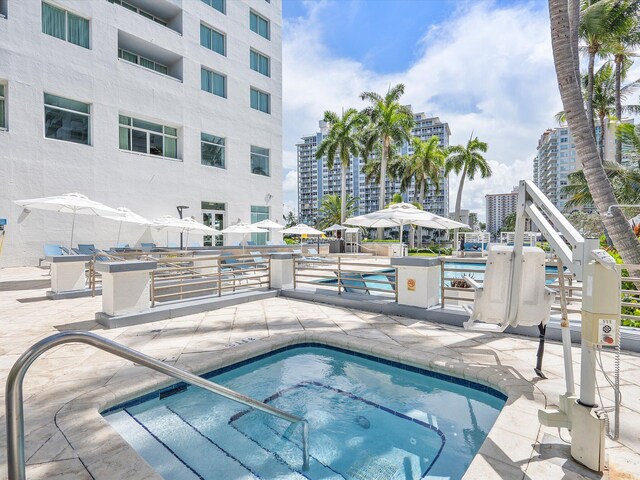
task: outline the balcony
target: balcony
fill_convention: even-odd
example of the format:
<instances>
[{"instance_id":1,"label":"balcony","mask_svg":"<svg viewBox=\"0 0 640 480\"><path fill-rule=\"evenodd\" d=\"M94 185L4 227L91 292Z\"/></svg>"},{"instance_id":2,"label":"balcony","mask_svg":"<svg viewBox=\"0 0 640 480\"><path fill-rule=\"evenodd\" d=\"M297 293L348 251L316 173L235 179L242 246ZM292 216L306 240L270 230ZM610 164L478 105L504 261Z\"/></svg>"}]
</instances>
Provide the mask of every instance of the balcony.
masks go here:
<instances>
[{"instance_id":1,"label":"balcony","mask_svg":"<svg viewBox=\"0 0 640 480\"><path fill-rule=\"evenodd\" d=\"M182 34L182 10L175 5L165 0L106 0L111 3L122 7L147 19L172 30L177 33Z\"/></svg>"},{"instance_id":2,"label":"balcony","mask_svg":"<svg viewBox=\"0 0 640 480\"><path fill-rule=\"evenodd\" d=\"M121 60L138 66L142 68L167 77L171 77L179 81L183 80L183 60L181 56L173 52L164 49L125 32L119 30L118 35L118 55Z\"/></svg>"}]
</instances>

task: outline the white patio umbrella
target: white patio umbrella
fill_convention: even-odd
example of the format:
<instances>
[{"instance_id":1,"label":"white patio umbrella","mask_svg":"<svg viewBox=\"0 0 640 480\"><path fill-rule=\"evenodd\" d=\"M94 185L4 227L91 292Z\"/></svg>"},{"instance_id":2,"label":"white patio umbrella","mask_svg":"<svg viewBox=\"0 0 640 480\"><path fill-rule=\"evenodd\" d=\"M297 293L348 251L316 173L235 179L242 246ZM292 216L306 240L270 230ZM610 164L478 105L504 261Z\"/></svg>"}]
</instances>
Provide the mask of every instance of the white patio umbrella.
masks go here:
<instances>
[{"instance_id":1,"label":"white patio umbrella","mask_svg":"<svg viewBox=\"0 0 640 480\"><path fill-rule=\"evenodd\" d=\"M409 203L400 203L391 205L387 208L359 216L348 218L344 223L352 225L374 228L379 227L393 227L398 226L400 229L399 242L402 249L402 232L404 225L416 225L429 228L440 229L469 228L468 225L424 211Z\"/></svg>"},{"instance_id":2,"label":"white patio umbrella","mask_svg":"<svg viewBox=\"0 0 640 480\"><path fill-rule=\"evenodd\" d=\"M260 228L264 228L266 229L273 230L284 229L285 227L274 221L267 219L251 224Z\"/></svg>"},{"instance_id":3,"label":"white patio umbrella","mask_svg":"<svg viewBox=\"0 0 640 480\"><path fill-rule=\"evenodd\" d=\"M187 218L181 219L170 216L162 216L156 219L155 219L151 226L159 230L163 230L170 232L187 233L187 243L188 241L188 235L191 233L205 235L217 235L221 233L220 231L212 227L210 227L198 222L192 218Z\"/></svg>"},{"instance_id":4,"label":"white patio umbrella","mask_svg":"<svg viewBox=\"0 0 640 480\"><path fill-rule=\"evenodd\" d=\"M329 227L325 229L323 229L324 232L328 232L339 231L347 230L347 227L338 224L334 224Z\"/></svg>"},{"instance_id":5,"label":"white patio umbrella","mask_svg":"<svg viewBox=\"0 0 640 480\"><path fill-rule=\"evenodd\" d=\"M122 226L123 223L129 223L142 226L149 226L152 222L145 218L133 212L129 209L125 207L118 207L117 210L123 215L119 216L106 215L103 217L112 220L119 221L119 226L116 245L118 247L120 238Z\"/></svg>"},{"instance_id":6,"label":"white patio umbrella","mask_svg":"<svg viewBox=\"0 0 640 480\"><path fill-rule=\"evenodd\" d=\"M269 231L267 229L261 228L255 224L250 224L242 222L238 222L238 223L230 226L223 230L222 231L223 234L243 234L242 245L243 255L244 253L246 236L251 233L266 233Z\"/></svg>"},{"instance_id":7,"label":"white patio umbrella","mask_svg":"<svg viewBox=\"0 0 640 480\"><path fill-rule=\"evenodd\" d=\"M320 236L324 234L324 232L308 226L305 224L301 223L292 227L282 230L282 234L300 235L300 242L301 244L302 235L307 235L318 236L318 249L319 247L319 242Z\"/></svg>"},{"instance_id":8,"label":"white patio umbrella","mask_svg":"<svg viewBox=\"0 0 640 480\"><path fill-rule=\"evenodd\" d=\"M84 215L105 216L123 216L123 213L113 208L89 199L84 195L77 193L70 193L62 195L32 199L18 200L14 202L28 210L35 209L65 213L69 213L73 215L70 242L69 248L72 249L76 215L80 214Z\"/></svg>"}]
</instances>

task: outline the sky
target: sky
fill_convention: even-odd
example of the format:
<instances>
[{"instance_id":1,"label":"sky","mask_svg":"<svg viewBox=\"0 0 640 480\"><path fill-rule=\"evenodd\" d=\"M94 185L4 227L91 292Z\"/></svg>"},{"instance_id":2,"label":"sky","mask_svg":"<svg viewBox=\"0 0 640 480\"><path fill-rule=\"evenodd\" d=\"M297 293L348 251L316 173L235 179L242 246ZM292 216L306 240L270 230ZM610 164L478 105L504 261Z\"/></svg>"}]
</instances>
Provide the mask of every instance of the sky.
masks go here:
<instances>
[{"instance_id":1,"label":"sky","mask_svg":"<svg viewBox=\"0 0 640 480\"><path fill-rule=\"evenodd\" d=\"M450 144L465 144L472 133L490 145L487 155L494 174L488 179L465 182L462 207L478 212L484 219L485 194L509 192L521 179L532 178L532 167L538 139L545 129L557 126L553 116L562 109L552 58L547 0L283 0L283 33L284 211L297 210L296 144L302 136L315 133L325 110L339 111L343 108L366 106L359 98L360 92L373 90L384 94L391 84L405 83L403 103L412 105L414 112L424 112L448 122L452 133ZM453 174L450 178L450 205L453 210L459 180Z\"/></svg>"}]
</instances>

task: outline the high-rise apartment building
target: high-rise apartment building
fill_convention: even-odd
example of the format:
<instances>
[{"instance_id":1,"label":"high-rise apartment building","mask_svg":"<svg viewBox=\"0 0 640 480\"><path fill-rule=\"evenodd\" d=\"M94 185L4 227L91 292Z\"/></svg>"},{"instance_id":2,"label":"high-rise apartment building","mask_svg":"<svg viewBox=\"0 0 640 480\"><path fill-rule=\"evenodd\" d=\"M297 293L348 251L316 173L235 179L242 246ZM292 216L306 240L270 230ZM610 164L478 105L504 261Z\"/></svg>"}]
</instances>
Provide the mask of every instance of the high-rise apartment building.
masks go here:
<instances>
[{"instance_id":1,"label":"high-rise apartment building","mask_svg":"<svg viewBox=\"0 0 640 480\"><path fill-rule=\"evenodd\" d=\"M537 154L533 162L533 181L558 209L563 211L568 200L567 196L561 189L568 184L568 175L573 172L582 168L577 157L575 145L572 140L570 129L566 126L548 129L542 134L538 142ZM604 137L603 149L605 161L615 161L615 136L611 128L606 127ZM623 145L622 164L629 167L637 168L639 159L634 156L633 149ZM600 126L596 125L596 131L597 141L600 142ZM622 119L626 123L633 123L633 119Z\"/></svg>"},{"instance_id":2,"label":"high-rise apartment building","mask_svg":"<svg viewBox=\"0 0 640 480\"><path fill-rule=\"evenodd\" d=\"M317 161L315 156L317 149L328 133L328 126L320 120L320 129L315 134L304 136L297 145L298 175L298 193L299 217L301 222L313 224L318 220L318 211L324 195L340 195L341 177L342 168L339 161L335 161L333 169L329 171L326 158ZM358 208L356 214L365 214L379 209L379 188L377 184L367 183L363 172L364 160L358 157L352 157L349 171L347 173L347 194L358 198ZM426 140L434 136L439 137L442 148L449 146L450 129L448 123L442 121L437 117L431 117L418 112L414 118L416 122L412 131L413 136ZM445 217L449 211L449 183L443 172L437 194L435 185L428 184L423 203L426 210ZM400 192L400 182L387 179L385 192L386 202L390 202L394 193ZM404 195L406 200L413 200L415 193L415 185L411 185ZM410 143L401 147L401 154L413 154Z\"/></svg>"},{"instance_id":3,"label":"high-rise apartment building","mask_svg":"<svg viewBox=\"0 0 640 480\"><path fill-rule=\"evenodd\" d=\"M513 191L508 193L489 194L485 195L486 211L486 230L495 236L502 227L506 216L516 212L517 206L518 190L516 186Z\"/></svg>"},{"instance_id":4,"label":"high-rise apartment building","mask_svg":"<svg viewBox=\"0 0 640 480\"><path fill-rule=\"evenodd\" d=\"M0 0L0 217L9 219L0 265L34 264L42 255L43 243L68 244L71 215L34 211L25 216L13 200L77 192L113 207L125 206L150 219L163 215L176 215L176 205L189 206L184 214L221 228L236 222L282 217L282 95L281 0L105 0L83 1L61 0ZM117 224L97 218L76 219L76 241L108 247L116 243ZM135 244L141 230L123 228L123 241ZM205 242L223 243L221 235Z\"/></svg>"}]
</instances>

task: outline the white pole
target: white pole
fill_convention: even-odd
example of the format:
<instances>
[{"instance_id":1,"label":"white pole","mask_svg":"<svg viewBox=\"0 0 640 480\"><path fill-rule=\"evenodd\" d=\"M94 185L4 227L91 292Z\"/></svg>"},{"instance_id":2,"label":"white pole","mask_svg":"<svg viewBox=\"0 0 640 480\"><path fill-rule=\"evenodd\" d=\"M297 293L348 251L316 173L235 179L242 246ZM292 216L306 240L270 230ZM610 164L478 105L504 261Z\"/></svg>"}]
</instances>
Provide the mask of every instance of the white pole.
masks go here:
<instances>
[{"instance_id":1,"label":"white pole","mask_svg":"<svg viewBox=\"0 0 640 480\"><path fill-rule=\"evenodd\" d=\"M583 339L581 343L581 373L580 396L580 404L589 407L595 407L595 393L596 387L595 383L596 379L596 347Z\"/></svg>"},{"instance_id":2,"label":"white pole","mask_svg":"<svg viewBox=\"0 0 640 480\"><path fill-rule=\"evenodd\" d=\"M76 216L76 212L74 209L72 223L71 236L69 248L69 252L71 255L72 251L73 239L74 235L75 221Z\"/></svg>"},{"instance_id":3,"label":"white pole","mask_svg":"<svg viewBox=\"0 0 640 480\"><path fill-rule=\"evenodd\" d=\"M118 247L120 242L119 241L120 238L122 225L123 221L120 221L118 233L117 237L116 248Z\"/></svg>"},{"instance_id":4,"label":"white pole","mask_svg":"<svg viewBox=\"0 0 640 480\"><path fill-rule=\"evenodd\" d=\"M400 255L398 256L402 257L403 255L403 240L402 242L403 230L404 222L401 220L400 226L399 237Z\"/></svg>"}]
</instances>

